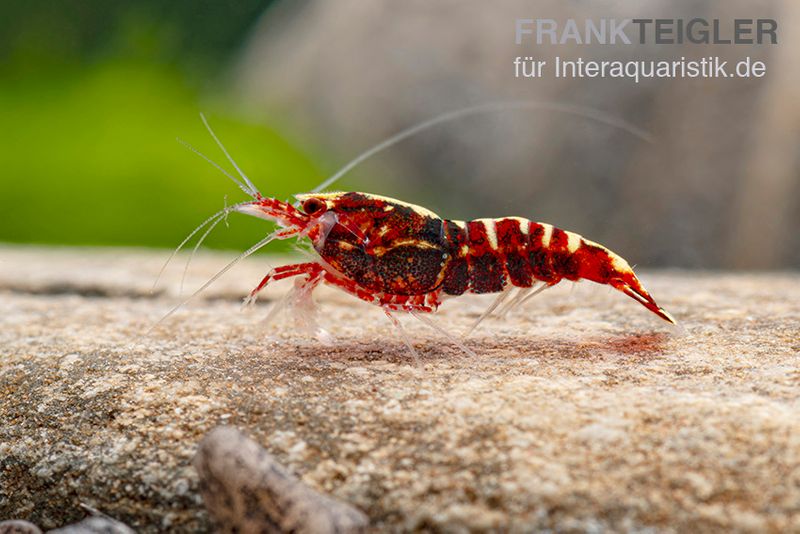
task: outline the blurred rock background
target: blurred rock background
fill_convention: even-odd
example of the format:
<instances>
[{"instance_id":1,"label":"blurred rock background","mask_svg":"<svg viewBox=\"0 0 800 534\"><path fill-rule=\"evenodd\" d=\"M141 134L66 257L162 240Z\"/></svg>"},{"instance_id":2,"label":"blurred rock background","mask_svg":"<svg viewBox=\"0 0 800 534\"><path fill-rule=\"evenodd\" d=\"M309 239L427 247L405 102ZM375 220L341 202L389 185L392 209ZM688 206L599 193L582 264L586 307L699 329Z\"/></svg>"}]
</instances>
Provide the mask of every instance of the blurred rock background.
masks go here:
<instances>
[{"instance_id":1,"label":"blurred rock background","mask_svg":"<svg viewBox=\"0 0 800 534\"><path fill-rule=\"evenodd\" d=\"M517 112L465 119L430 131L392 149L387 157L397 182L386 186L461 218L517 214L548 221L594 236L649 265L696 267L783 267L800 265L800 158L800 38L800 8L795 1L703 1L678 4L664 1L587 3L578 1L436 2L370 3L348 0L336 3L319 1L288 5L266 14L254 32L236 72L245 101L303 118L306 126L338 153L352 153L404 127L447 110L491 100L522 99L571 103L598 108L648 130L656 138L651 145L608 126L551 111ZM667 46L519 46L514 43L515 18L582 19L656 17L689 19L698 17L727 19L741 17L778 19L780 46L671 45ZM511 61L518 55L532 55L553 65L553 57L610 60L698 58L715 54L733 63L747 56L767 62L769 71L765 79L649 79L637 84L625 79L514 79Z\"/></svg>"},{"instance_id":2,"label":"blurred rock background","mask_svg":"<svg viewBox=\"0 0 800 534\"><path fill-rule=\"evenodd\" d=\"M123 58L147 69L166 66L179 90L174 104L132 100L124 120L152 113L152 121L124 140L127 152L147 142L157 147L136 173L122 170L117 157L95 172L105 191L127 175L127 193L142 203L124 216L122 230L107 231L99 244L173 245L206 214L220 207L222 194L236 192L224 179L170 140L180 134L218 158L193 114L201 109L223 115L220 134L263 190L281 197L310 188L360 152L409 125L457 108L496 100L526 99L595 108L647 130L655 139L649 144L623 131L579 117L548 111L518 111L471 117L437 127L393 147L348 176L339 186L395 196L425 205L450 218L518 215L550 222L601 241L639 265L696 268L795 268L800 266L800 83L800 5L790 0L666 2L502 1L375 2L306 0L297 2L154 3L116 4L117 24L94 21L106 34L69 32L70 42L87 43L73 63L110 64ZM514 45L515 18L583 18L721 18L724 26L735 18L776 18L780 45L558 46ZM732 64L748 56L767 63L767 75L761 79L643 79L638 85L627 79L555 79L551 72L540 79L514 79L512 61L528 54L552 63L556 54L565 59L694 59L715 54ZM264 226L236 220L231 231L221 232L211 246L238 246L258 239ZM65 18L52 20L50 39L97 15L95 7L80 1L83 10L65 10ZM29 218L32 190L26 190L5 207L4 224ZM91 139L83 146L73 146L75 169L94 167ZM90 204L116 225L118 206L109 207L93 186ZM112 136L128 123L113 118L120 106L112 99L102 118ZM30 136L38 152L57 151L64 138ZM28 160L11 175L30 184L55 178L26 175ZM145 82L143 90L162 102L165 91ZM1 240L41 241L33 231L20 240L4 231ZM91 221L75 224L75 230L93 231ZM148 231L129 235L128 229L143 224ZM76 171L72 184L86 180ZM181 120L168 119L179 108ZM17 43L32 40L21 33Z\"/></svg>"}]
</instances>

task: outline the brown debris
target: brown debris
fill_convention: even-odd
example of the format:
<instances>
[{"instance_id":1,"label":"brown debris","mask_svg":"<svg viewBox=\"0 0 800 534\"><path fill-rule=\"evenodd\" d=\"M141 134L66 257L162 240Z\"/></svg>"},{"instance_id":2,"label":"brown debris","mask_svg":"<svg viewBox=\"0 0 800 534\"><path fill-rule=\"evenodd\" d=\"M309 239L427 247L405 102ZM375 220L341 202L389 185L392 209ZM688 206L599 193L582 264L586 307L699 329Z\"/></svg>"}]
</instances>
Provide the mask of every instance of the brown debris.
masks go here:
<instances>
[{"instance_id":1,"label":"brown debris","mask_svg":"<svg viewBox=\"0 0 800 534\"><path fill-rule=\"evenodd\" d=\"M249 533L268 532L290 532L310 534L339 533L343 534L363 531L367 524L367 517L355 508L317 492L294 477L257 443L234 428L220 427L210 433L201 443L194 464L200 476L200 490L207 508L224 531Z\"/></svg>"},{"instance_id":2,"label":"brown debris","mask_svg":"<svg viewBox=\"0 0 800 534\"><path fill-rule=\"evenodd\" d=\"M21 520L9 520L5 521L0 521L0 534L42 534L42 531L35 525L27 521Z\"/></svg>"}]
</instances>

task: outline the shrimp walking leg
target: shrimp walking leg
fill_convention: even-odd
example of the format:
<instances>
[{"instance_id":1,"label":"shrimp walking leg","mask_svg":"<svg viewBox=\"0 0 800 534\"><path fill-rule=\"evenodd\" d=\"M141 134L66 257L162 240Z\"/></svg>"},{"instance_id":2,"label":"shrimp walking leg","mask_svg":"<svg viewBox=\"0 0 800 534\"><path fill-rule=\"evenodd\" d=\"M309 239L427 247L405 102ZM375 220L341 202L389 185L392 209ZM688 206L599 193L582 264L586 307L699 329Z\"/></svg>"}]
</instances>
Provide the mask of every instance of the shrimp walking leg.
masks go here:
<instances>
[{"instance_id":1,"label":"shrimp walking leg","mask_svg":"<svg viewBox=\"0 0 800 534\"><path fill-rule=\"evenodd\" d=\"M354 281L325 271L323 275L325 283L331 286L337 287L348 293L369 303L378 305L389 311L408 312L415 311L425 313L430 313L436 310L441 303L441 290L415 295L402 295L369 290L359 285Z\"/></svg>"},{"instance_id":2,"label":"shrimp walking leg","mask_svg":"<svg viewBox=\"0 0 800 534\"><path fill-rule=\"evenodd\" d=\"M308 263L293 264L282 266L272 269L250 293L244 302L245 306L252 304L256 301L258 293L271 282L295 276L303 275L307 275L309 279L316 277L323 271L322 266L315 262L306 262Z\"/></svg>"},{"instance_id":3,"label":"shrimp walking leg","mask_svg":"<svg viewBox=\"0 0 800 534\"><path fill-rule=\"evenodd\" d=\"M320 326L318 320L317 308L312 298L312 293L322 280L322 269L309 272L303 272L295 279L293 288L279 301L274 305L263 322L267 324L285 310L289 315L293 316L296 327L314 335L322 343L326 345L332 345L336 338L329 332ZM285 277L289 275L284 273Z\"/></svg>"}]
</instances>

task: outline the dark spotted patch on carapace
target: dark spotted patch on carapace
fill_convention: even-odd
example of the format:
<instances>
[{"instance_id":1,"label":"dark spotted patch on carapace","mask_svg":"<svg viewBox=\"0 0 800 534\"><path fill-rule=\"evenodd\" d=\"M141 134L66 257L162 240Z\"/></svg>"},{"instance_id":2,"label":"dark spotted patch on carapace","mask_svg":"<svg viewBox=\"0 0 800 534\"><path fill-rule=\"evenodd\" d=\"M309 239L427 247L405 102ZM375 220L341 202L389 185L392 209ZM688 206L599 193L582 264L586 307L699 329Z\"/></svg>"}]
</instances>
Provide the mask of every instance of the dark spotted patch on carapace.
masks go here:
<instances>
[{"instance_id":1,"label":"dark spotted patch on carapace","mask_svg":"<svg viewBox=\"0 0 800 534\"><path fill-rule=\"evenodd\" d=\"M435 291L441 284L447 251L441 219L430 215L415 207L383 198L359 193L346 193L336 198L334 205L329 208L337 215L339 224L334 225L318 252L328 263L366 289L396 295L416 295Z\"/></svg>"}]
</instances>

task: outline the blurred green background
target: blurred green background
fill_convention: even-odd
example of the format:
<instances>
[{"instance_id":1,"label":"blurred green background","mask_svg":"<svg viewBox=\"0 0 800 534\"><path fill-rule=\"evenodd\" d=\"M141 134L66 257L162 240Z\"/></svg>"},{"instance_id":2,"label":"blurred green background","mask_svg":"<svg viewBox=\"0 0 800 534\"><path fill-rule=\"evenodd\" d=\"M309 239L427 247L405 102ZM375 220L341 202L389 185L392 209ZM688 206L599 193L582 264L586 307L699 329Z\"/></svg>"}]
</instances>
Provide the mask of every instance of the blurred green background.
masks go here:
<instances>
[{"instance_id":1,"label":"blurred green background","mask_svg":"<svg viewBox=\"0 0 800 534\"><path fill-rule=\"evenodd\" d=\"M179 136L225 167L231 169L203 127L198 114L202 110L241 167L269 194L282 198L312 187L324 179L311 156L282 137L279 126L251 123L232 113L237 103L221 89L226 63L269 2L247 0L218 2L40 2L3 4L0 20L0 224L0 241L73 245L124 245L173 247L200 222L228 202L244 201L245 195L218 171L175 141ZM269 230L263 221L237 215L230 218L230 229L215 232L207 241L211 247L245 248Z\"/></svg>"}]
</instances>

